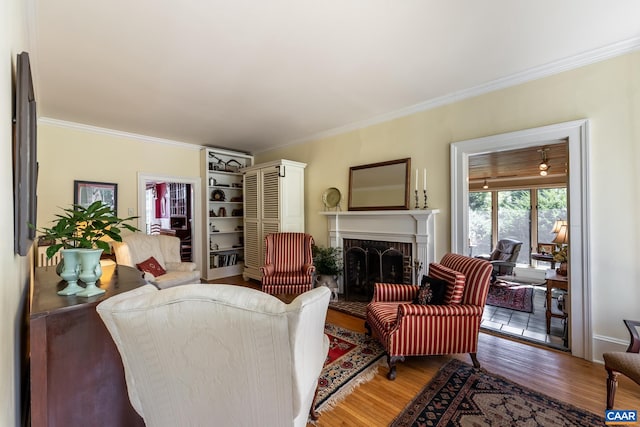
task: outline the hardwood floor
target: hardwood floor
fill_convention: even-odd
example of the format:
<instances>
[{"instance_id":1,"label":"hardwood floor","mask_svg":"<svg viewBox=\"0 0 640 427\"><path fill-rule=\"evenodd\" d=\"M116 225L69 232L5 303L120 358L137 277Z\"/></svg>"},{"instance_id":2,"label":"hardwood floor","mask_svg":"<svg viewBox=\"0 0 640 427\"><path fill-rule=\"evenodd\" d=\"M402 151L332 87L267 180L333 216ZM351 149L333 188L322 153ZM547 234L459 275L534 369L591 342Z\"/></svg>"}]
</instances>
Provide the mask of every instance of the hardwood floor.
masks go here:
<instances>
[{"instance_id":1,"label":"hardwood floor","mask_svg":"<svg viewBox=\"0 0 640 427\"><path fill-rule=\"evenodd\" d=\"M606 395L606 374L603 365L576 358L566 353L511 340L481 332L479 339L478 359L487 371L500 375L527 387L600 415L604 415ZM387 426L450 358L454 357L470 364L470 357L466 354L450 356L409 357L405 362L398 364L396 381L386 380L387 367L383 365L373 380L360 386L334 409L322 412L316 425L320 427L349 426ZM640 410L640 386L621 375L616 396L616 408ZM364 332L364 320L329 309L326 321L354 331ZM222 283L235 284L257 288L258 284L254 282L244 282L240 276L216 281Z\"/></svg>"}]
</instances>

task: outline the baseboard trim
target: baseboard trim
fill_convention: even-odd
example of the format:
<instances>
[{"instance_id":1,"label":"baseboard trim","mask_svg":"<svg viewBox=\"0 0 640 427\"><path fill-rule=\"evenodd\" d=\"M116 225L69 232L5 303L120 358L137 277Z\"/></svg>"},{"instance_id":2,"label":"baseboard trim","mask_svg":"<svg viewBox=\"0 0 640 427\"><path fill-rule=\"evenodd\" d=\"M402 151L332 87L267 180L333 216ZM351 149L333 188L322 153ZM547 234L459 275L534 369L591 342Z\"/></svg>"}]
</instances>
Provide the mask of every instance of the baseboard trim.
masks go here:
<instances>
[{"instance_id":1,"label":"baseboard trim","mask_svg":"<svg viewBox=\"0 0 640 427\"><path fill-rule=\"evenodd\" d=\"M629 345L629 341L622 340L617 338L599 335L594 335L592 341L593 354L592 355L592 362L603 363L602 354L606 352L622 351L622 352L626 351L626 350Z\"/></svg>"}]
</instances>

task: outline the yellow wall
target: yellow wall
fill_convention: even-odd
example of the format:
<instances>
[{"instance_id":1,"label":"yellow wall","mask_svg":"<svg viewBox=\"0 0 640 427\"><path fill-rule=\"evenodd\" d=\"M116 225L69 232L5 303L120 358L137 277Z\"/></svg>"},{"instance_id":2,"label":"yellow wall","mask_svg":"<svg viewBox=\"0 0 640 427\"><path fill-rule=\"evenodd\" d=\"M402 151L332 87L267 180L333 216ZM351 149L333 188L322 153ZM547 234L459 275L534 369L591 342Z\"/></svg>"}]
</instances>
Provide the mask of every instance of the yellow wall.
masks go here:
<instances>
[{"instance_id":1,"label":"yellow wall","mask_svg":"<svg viewBox=\"0 0 640 427\"><path fill-rule=\"evenodd\" d=\"M21 375L26 366L22 364L24 337L23 333L25 302L29 284L30 256L22 257L14 254L13 223L12 132L13 103L12 94L12 76L15 72L17 54L26 49L26 27L25 22L26 2L15 0L0 0L0 57L2 61L0 68L0 115L1 119L0 132L0 198L3 202L2 213L0 217L0 227L4 232L4 238L0 240L0 269L2 280L0 287L0 342L2 346L0 361L0 426L16 426L20 424Z\"/></svg>"},{"instance_id":2,"label":"yellow wall","mask_svg":"<svg viewBox=\"0 0 640 427\"><path fill-rule=\"evenodd\" d=\"M640 172L640 51L552 76L336 136L256 154L256 163L282 158L309 163L306 172L306 227L319 244L327 244L326 219L316 213L322 210L321 194L327 187L337 187L347 197L349 166L408 157L412 157L412 170L427 168L429 205L442 211L437 220L436 259L450 249L450 173L449 144L453 142L584 118L591 120L589 177L590 183L590 260L593 310L594 358L600 359L602 350L617 340L622 342L628 339L622 323L622 318L638 318L638 302L640 298L640 225ZM346 200L341 206L346 210Z\"/></svg>"},{"instance_id":3,"label":"yellow wall","mask_svg":"<svg viewBox=\"0 0 640 427\"><path fill-rule=\"evenodd\" d=\"M256 163L283 158L307 163L305 182L306 227L319 244L327 244L326 219L318 214L323 208L320 196L327 187L337 187L343 194L342 208L346 209L349 166L412 157L412 170L427 168L429 205L442 211L437 218L436 237L437 259L450 248L450 173L449 144L453 142L584 118L591 120L590 167L588 173L591 189L588 210L591 221L589 245L593 309L594 357L599 359L603 348L628 340L621 319L637 317L637 303L640 299L640 272L637 260L640 254L640 228L636 219L640 212L640 179L636 170L640 162L638 139L640 132L640 53L637 52L560 74L335 136L256 154ZM56 206L72 203L73 179L115 182L119 184L119 215L125 214L128 207L136 208L137 172L190 177L199 175L199 152L182 147L159 144L43 124L39 128L39 157L41 168L39 187L39 224L51 220Z\"/></svg>"},{"instance_id":4,"label":"yellow wall","mask_svg":"<svg viewBox=\"0 0 640 427\"><path fill-rule=\"evenodd\" d=\"M39 134L38 155L40 165L39 170L38 195L38 226L50 226L55 214L59 212L59 207L69 207L73 202L74 180L109 182L118 184L118 215L122 217L129 216L129 208L133 209L133 215L138 215L138 196L137 191L138 173L200 179L200 148L196 146L163 144L128 138L117 135L40 123L38 129Z\"/></svg>"}]
</instances>

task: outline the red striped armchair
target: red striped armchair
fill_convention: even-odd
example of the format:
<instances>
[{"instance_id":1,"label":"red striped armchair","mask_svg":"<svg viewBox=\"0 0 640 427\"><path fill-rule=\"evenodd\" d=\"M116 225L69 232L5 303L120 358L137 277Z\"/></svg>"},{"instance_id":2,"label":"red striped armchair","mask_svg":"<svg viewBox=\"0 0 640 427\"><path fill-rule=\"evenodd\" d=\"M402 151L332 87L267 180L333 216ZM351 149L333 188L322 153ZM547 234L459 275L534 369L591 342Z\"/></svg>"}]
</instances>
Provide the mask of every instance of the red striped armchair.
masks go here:
<instances>
[{"instance_id":1,"label":"red striped armchair","mask_svg":"<svg viewBox=\"0 0 640 427\"><path fill-rule=\"evenodd\" d=\"M489 289L492 265L487 261L449 253L444 256L439 264L430 263L429 276L448 281L445 303L441 305L421 305L412 303L420 287L415 285L376 283L373 298L367 307L365 326L371 335L380 341L386 350L389 368L388 379L394 380L396 376L396 361L404 361L405 356L431 355L469 353L475 368L481 367L476 357L479 330L485 303Z\"/></svg>"},{"instance_id":2,"label":"red striped armchair","mask_svg":"<svg viewBox=\"0 0 640 427\"><path fill-rule=\"evenodd\" d=\"M313 237L308 234L296 232L269 233L265 239L265 265L261 267L262 277L262 290L269 294L298 294L313 289L313 273L315 269L312 254Z\"/></svg>"}]
</instances>

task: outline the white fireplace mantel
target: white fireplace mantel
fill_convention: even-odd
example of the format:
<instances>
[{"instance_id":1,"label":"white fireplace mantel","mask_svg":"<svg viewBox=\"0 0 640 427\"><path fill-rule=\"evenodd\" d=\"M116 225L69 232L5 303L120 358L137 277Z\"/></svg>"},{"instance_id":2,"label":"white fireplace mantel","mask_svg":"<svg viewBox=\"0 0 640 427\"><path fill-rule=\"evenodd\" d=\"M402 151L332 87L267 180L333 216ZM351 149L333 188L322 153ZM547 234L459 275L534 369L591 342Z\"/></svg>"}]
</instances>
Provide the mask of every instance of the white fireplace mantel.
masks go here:
<instances>
[{"instance_id":1,"label":"white fireplace mantel","mask_svg":"<svg viewBox=\"0 0 640 427\"><path fill-rule=\"evenodd\" d=\"M319 212L328 218L328 238L329 246L343 248L343 239L355 239L411 243L414 262L418 260L423 263L424 269L430 263L435 261L435 215L439 213L439 209L424 209L418 210L358 211L329 211Z\"/></svg>"}]
</instances>

